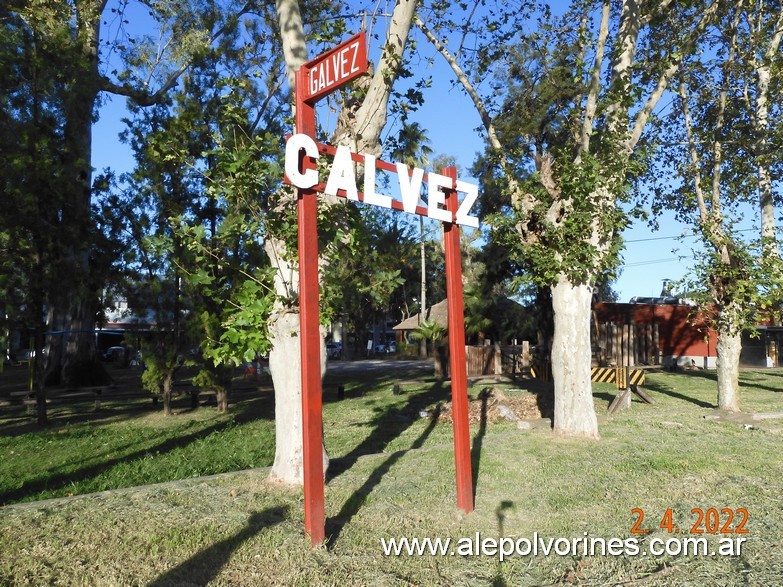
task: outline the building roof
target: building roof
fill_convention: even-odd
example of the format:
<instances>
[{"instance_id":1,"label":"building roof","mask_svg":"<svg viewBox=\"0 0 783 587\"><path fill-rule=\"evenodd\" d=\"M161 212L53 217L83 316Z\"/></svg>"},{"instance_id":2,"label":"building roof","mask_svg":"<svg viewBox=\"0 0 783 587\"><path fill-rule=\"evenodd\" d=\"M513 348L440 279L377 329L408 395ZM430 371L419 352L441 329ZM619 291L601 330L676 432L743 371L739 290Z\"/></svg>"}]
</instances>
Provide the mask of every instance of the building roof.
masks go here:
<instances>
[{"instance_id":1,"label":"building roof","mask_svg":"<svg viewBox=\"0 0 783 587\"><path fill-rule=\"evenodd\" d=\"M433 320L439 325L444 328L448 328L448 300L445 299L440 302L428 308L425 313L422 321ZM415 330L419 325L419 314L417 313L394 326L392 330Z\"/></svg>"}]
</instances>

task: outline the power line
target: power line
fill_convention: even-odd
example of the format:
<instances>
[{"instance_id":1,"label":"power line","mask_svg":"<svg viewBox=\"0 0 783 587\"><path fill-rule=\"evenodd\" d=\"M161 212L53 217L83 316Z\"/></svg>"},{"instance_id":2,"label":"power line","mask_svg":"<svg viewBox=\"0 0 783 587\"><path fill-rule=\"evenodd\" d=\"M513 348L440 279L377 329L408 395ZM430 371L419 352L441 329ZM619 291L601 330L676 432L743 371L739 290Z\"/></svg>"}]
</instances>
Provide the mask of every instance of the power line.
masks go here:
<instances>
[{"instance_id":1,"label":"power line","mask_svg":"<svg viewBox=\"0 0 783 587\"><path fill-rule=\"evenodd\" d=\"M663 240L672 240L684 238L692 238L698 236L697 234L684 234L680 235L673 236L653 237L640 239L636 239L626 240L623 242L628 243L645 242ZM743 229L735 231L733 231L739 233L746 232L757 231L757 228L751 228L747 229Z\"/></svg>"},{"instance_id":2,"label":"power line","mask_svg":"<svg viewBox=\"0 0 783 587\"><path fill-rule=\"evenodd\" d=\"M660 259L628 263L624 263L622 267L635 267L647 265L657 264L677 261L678 263L682 260L679 258L667 258L663 259Z\"/></svg>"}]
</instances>

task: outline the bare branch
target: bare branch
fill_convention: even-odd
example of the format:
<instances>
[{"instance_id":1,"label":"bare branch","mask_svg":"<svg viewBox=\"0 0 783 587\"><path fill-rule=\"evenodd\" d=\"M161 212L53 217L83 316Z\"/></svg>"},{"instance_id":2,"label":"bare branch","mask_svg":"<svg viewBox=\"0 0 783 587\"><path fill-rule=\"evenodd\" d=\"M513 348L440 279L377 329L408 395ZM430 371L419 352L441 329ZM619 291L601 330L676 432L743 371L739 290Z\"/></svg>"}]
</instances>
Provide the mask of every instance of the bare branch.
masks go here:
<instances>
[{"instance_id":1,"label":"bare branch","mask_svg":"<svg viewBox=\"0 0 783 587\"><path fill-rule=\"evenodd\" d=\"M598 97L600 90L600 80L606 42L609 32L609 23L611 2L608 0L604 0L598 39L596 47L596 52L586 104L581 136L580 147L580 151L576 158L579 160L581 153L589 151L590 141L593 130L593 123L597 109Z\"/></svg>"},{"instance_id":2,"label":"bare branch","mask_svg":"<svg viewBox=\"0 0 783 587\"><path fill-rule=\"evenodd\" d=\"M709 212L707 208L702 187L702 181L700 167L700 159L696 145L698 145L694 137L692 119L688 102L689 96L684 83L680 83L679 94L682 102L683 116L688 142L690 159L693 172L694 193L696 197L699 212L702 225L706 225L709 220Z\"/></svg>"},{"instance_id":3,"label":"bare branch","mask_svg":"<svg viewBox=\"0 0 783 587\"><path fill-rule=\"evenodd\" d=\"M162 102L167 93L177 85L179 78L191 67L192 63L189 59L179 68L171 74L159 89L154 92L149 92L146 88L141 88L128 84L117 84L104 75L100 76L100 90L130 98L138 105L143 107L150 106ZM207 45L211 45L227 32L227 25L223 25L211 35ZM247 13L253 4L250 0L237 14L237 18Z\"/></svg>"},{"instance_id":4,"label":"bare branch","mask_svg":"<svg viewBox=\"0 0 783 587\"><path fill-rule=\"evenodd\" d=\"M472 101L483 123L490 145L496 152L499 158L501 167L505 174L511 196L511 202L513 207L518 209L523 217L527 217L532 211L534 204L533 198L524 193L516 180L510 163L499 139L491 117L478 93L458 63L456 59L425 24L417 16L414 22L448 63L458 80Z\"/></svg>"},{"instance_id":5,"label":"bare branch","mask_svg":"<svg viewBox=\"0 0 783 587\"><path fill-rule=\"evenodd\" d=\"M387 109L392 87L397 78L412 23L414 18L417 0L397 0L388 29L384 48L366 95L356 114L356 124L354 132L357 148L362 152L372 153L377 151L381 132L387 121Z\"/></svg>"},{"instance_id":6,"label":"bare branch","mask_svg":"<svg viewBox=\"0 0 783 587\"><path fill-rule=\"evenodd\" d=\"M626 153L631 153L640 139L645 126L655 107L665 91L669 83L680 67L688 47L692 46L699 37L713 20L719 6L719 0L714 0L710 6L702 12L698 22L684 38L680 51L675 52L671 62L657 82L655 90L651 93L642 109L637 113L629 138L626 144Z\"/></svg>"},{"instance_id":7,"label":"bare branch","mask_svg":"<svg viewBox=\"0 0 783 587\"><path fill-rule=\"evenodd\" d=\"M471 99L481 119L488 136L490 144L495 150L501 150L501 144L493 125L491 117L486 109L482 100L467 76L461 68L456 58L424 23L417 16L414 22L436 49L444 58Z\"/></svg>"},{"instance_id":8,"label":"bare branch","mask_svg":"<svg viewBox=\"0 0 783 587\"><path fill-rule=\"evenodd\" d=\"M457 46L457 50L455 54L455 59L458 59L463 48L466 38L467 38L469 25L473 18L478 7L479 7L480 1L476 0L471 11L464 24L463 29L463 33L459 43Z\"/></svg>"}]
</instances>

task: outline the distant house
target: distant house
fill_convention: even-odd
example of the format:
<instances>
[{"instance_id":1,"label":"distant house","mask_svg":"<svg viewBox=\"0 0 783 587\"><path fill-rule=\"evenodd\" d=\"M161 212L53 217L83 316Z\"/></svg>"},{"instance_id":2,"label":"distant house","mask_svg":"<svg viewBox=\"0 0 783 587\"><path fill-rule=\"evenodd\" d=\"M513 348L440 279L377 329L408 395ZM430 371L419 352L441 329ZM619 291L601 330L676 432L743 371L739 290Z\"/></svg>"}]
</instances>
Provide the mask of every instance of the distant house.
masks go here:
<instances>
[{"instance_id":1,"label":"distant house","mask_svg":"<svg viewBox=\"0 0 783 587\"><path fill-rule=\"evenodd\" d=\"M420 320L420 312L404 320L392 328L397 334L398 341L406 338L409 333L417 328L421 322L432 320L444 329L448 329L448 300L446 299L428 308Z\"/></svg>"},{"instance_id":2,"label":"distant house","mask_svg":"<svg viewBox=\"0 0 783 587\"><path fill-rule=\"evenodd\" d=\"M685 367L695 365L702 368L715 368L717 353L717 334L695 310L693 306L675 303L663 299L652 303L620 303L598 302L594 304L593 348L598 364L616 364L631 365L646 364L655 365L660 364L666 367Z\"/></svg>"},{"instance_id":3,"label":"distant house","mask_svg":"<svg viewBox=\"0 0 783 587\"><path fill-rule=\"evenodd\" d=\"M514 300L502 296L497 298L487 307L488 315L493 317L490 324L485 333L488 338L509 339L508 341L498 340L494 342L511 342L515 339L523 340L526 336L530 336L529 319L529 310ZM421 322L429 320L433 321L443 328L448 330L448 299L444 300L428 308L422 317ZM415 314L396 325L392 328L397 334L397 340L408 340L408 334L416 329L420 323L419 314ZM483 333L480 337L479 344L483 342Z\"/></svg>"},{"instance_id":4,"label":"distant house","mask_svg":"<svg viewBox=\"0 0 783 587\"><path fill-rule=\"evenodd\" d=\"M662 365L666 367L684 367L715 368L717 364L717 332L709 326L704 314L691 305L676 303L681 300L660 298L646 299L636 298L634 303L620 303L596 302L593 308L593 341L594 361L598 364ZM779 350L783 342L783 326L767 325L760 319L754 331L743 333L740 364L745 367L774 367L783 366L783 354Z\"/></svg>"}]
</instances>

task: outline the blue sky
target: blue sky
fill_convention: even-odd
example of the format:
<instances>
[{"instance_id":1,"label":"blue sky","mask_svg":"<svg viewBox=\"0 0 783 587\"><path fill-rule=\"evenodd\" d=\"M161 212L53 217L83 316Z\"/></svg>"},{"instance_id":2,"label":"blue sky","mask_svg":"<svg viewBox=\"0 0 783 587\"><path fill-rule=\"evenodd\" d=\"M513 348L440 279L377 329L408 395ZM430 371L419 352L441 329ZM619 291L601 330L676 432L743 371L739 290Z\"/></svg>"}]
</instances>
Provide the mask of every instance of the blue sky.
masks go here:
<instances>
[{"instance_id":1,"label":"blue sky","mask_svg":"<svg viewBox=\"0 0 783 587\"><path fill-rule=\"evenodd\" d=\"M693 250L698 240L687 232L687 228L668 215L661 218L659 231L654 231L644 223L637 222L624 233L626 247L623 256L625 262L620 275L613 287L618 292L620 301L627 301L634 296L652 296L660 294L663 279L677 280L684 277L692 265ZM425 104L411 117L426 130L434 153L453 156L463 170L469 169L478 153L483 149L483 141L476 129L482 123L469 98L459 89L452 86L453 74L441 57L427 48L428 53L419 61L421 69L428 68L426 56L434 56L434 64L428 73L432 75L433 87L425 92ZM93 129L93 165L98 171L108 166L119 172L131 170L133 166L132 154L127 146L120 143L118 136L123 129L121 120L125 114L125 98L107 96L98 120ZM375 60L377 47L370 47L370 58ZM329 125L328 120L319 120L323 124Z\"/></svg>"},{"instance_id":2,"label":"blue sky","mask_svg":"<svg viewBox=\"0 0 783 587\"><path fill-rule=\"evenodd\" d=\"M627 245L624 253L625 265L613 288L620 294L620 301L627 301L634 296L654 296L660 293L663 279L680 279L686 274L696 238L690 235L679 240L686 228L671 218L663 218L659 232L654 232L645 223L637 223L624 233ZM414 117L427 131L433 148L436 153L454 156L462 169L468 169L483 146L482 139L474 129L481 123L468 99L455 90L434 95ZM118 134L124 129L120 121L125 114L124 98L114 97L103 105L100 118L93 128L93 165L98 171L107 166L119 171L127 171L133 169L133 158L129 148L119 141ZM444 100L449 106L444 107Z\"/></svg>"}]
</instances>

